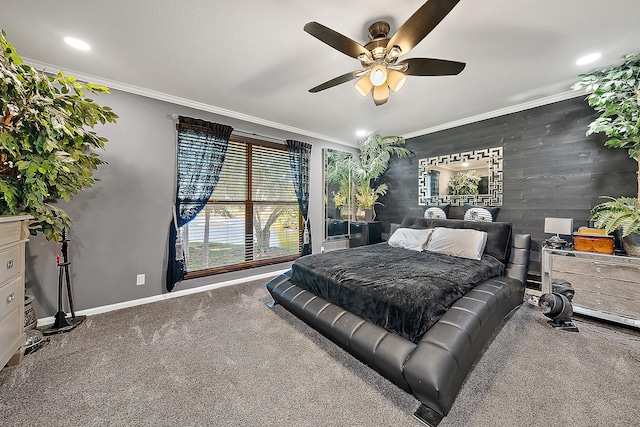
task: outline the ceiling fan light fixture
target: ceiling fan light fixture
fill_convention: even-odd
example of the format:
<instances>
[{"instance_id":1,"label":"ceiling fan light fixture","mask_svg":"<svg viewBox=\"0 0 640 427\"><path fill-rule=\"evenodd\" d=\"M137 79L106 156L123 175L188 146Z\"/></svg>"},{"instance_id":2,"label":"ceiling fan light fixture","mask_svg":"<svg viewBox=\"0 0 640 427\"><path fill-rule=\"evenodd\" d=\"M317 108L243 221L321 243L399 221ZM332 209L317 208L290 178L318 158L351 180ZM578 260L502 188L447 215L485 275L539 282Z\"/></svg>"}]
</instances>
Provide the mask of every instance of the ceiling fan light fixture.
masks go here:
<instances>
[{"instance_id":1,"label":"ceiling fan light fixture","mask_svg":"<svg viewBox=\"0 0 640 427\"><path fill-rule=\"evenodd\" d=\"M393 46L388 52L385 57L386 61L391 62L392 62L400 56L402 52L400 48L397 46Z\"/></svg>"},{"instance_id":2,"label":"ceiling fan light fixture","mask_svg":"<svg viewBox=\"0 0 640 427\"><path fill-rule=\"evenodd\" d=\"M381 105L387 102L388 99L390 94L389 88L386 84L381 86L375 86L373 89L373 98L376 105Z\"/></svg>"},{"instance_id":3,"label":"ceiling fan light fixture","mask_svg":"<svg viewBox=\"0 0 640 427\"><path fill-rule=\"evenodd\" d=\"M384 85L387 79L387 71L386 66L382 63L377 63L371 67L369 78L372 84L377 87Z\"/></svg>"},{"instance_id":4,"label":"ceiling fan light fixture","mask_svg":"<svg viewBox=\"0 0 640 427\"><path fill-rule=\"evenodd\" d=\"M407 78L405 74L401 72L397 71L391 71L387 78L387 82L389 87L392 91L397 92L405 85Z\"/></svg>"},{"instance_id":5,"label":"ceiling fan light fixture","mask_svg":"<svg viewBox=\"0 0 640 427\"><path fill-rule=\"evenodd\" d=\"M371 91L373 87L373 85L370 80L368 76L364 75L366 76L361 77L355 84L355 89L361 96L366 97Z\"/></svg>"}]
</instances>

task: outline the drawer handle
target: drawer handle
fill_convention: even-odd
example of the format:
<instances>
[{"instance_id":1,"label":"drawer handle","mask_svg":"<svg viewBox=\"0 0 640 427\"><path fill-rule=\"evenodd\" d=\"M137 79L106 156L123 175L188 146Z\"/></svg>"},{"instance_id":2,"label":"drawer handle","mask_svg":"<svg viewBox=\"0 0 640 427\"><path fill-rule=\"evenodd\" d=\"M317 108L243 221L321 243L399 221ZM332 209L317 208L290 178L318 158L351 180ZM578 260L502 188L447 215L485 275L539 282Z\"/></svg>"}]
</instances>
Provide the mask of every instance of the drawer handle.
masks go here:
<instances>
[{"instance_id":1,"label":"drawer handle","mask_svg":"<svg viewBox=\"0 0 640 427\"><path fill-rule=\"evenodd\" d=\"M6 262L6 270L8 270L12 269L14 264L13 259L11 259Z\"/></svg>"},{"instance_id":2,"label":"drawer handle","mask_svg":"<svg viewBox=\"0 0 640 427\"><path fill-rule=\"evenodd\" d=\"M7 304L11 304L15 299L15 292L12 292L7 296L6 301Z\"/></svg>"}]
</instances>

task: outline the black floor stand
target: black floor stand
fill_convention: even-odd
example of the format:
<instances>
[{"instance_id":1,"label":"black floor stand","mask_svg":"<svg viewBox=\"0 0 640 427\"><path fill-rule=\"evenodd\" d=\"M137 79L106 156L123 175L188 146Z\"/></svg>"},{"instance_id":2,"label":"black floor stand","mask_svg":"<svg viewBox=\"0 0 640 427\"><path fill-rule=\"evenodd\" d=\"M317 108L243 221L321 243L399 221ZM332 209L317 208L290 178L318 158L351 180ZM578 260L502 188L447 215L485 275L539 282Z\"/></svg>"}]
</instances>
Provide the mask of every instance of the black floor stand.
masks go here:
<instances>
[{"instance_id":1,"label":"black floor stand","mask_svg":"<svg viewBox=\"0 0 640 427\"><path fill-rule=\"evenodd\" d=\"M68 254L68 241L65 237L65 233L63 229L61 244L62 262L58 256L58 267L59 271L58 284L58 311L54 317L55 319L54 324L49 328L42 330L43 335L47 335L71 331L83 321L86 319L86 316L76 316L74 310L72 293L70 281ZM63 279L66 283L67 297L71 314L68 318L63 309Z\"/></svg>"}]
</instances>

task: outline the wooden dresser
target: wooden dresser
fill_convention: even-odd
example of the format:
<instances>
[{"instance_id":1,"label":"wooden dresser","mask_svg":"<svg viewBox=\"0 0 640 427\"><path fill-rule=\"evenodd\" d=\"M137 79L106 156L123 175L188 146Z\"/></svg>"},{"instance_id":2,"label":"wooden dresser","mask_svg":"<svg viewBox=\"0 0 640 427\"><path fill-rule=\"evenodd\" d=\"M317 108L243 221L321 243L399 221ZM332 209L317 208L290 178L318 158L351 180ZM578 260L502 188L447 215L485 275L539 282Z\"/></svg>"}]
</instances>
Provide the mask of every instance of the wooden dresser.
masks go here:
<instances>
[{"instance_id":1,"label":"wooden dresser","mask_svg":"<svg viewBox=\"0 0 640 427\"><path fill-rule=\"evenodd\" d=\"M29 233L27 223L31 216L0 216L0 369L4 367L15 354L16 358L12 360L18 363L21 358L20 350L25 341L24 326L24 286L25 244L28 240Z\"/></svg>"},{"instance_id":2,"label":"wooden dresser","mask_svg":"<svg viewBox=\"0 0 640 427\"><path fill-rule=\"evenodd\" d=\"M572 251L543 248L543 292L550 292L553 279L563 279L569 282L575 290L575 295L572 301L574 312L634 327L640 329L640 258L578 251Z\"/></svg>"}]
</instances>

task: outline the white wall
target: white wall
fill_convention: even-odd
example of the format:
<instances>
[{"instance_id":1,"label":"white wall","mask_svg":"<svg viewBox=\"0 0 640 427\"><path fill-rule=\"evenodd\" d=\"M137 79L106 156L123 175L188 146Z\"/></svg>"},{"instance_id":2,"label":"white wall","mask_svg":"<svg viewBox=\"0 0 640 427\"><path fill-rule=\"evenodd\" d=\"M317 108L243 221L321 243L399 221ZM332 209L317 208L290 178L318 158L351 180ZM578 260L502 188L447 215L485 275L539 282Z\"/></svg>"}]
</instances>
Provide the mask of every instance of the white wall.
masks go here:
<instances>
[{"instance_id":1,"label":"white wall","mask_svg":"<svg viewBox=\"0 0 640 427\"><path fill-rule=\"evenodd\" d=\"M75 221L70 233L69 253L71 262L70 270L76 311L157 295L165 292L166 257L168 229L172 216L171 208L175 197L175 150L176 144L175 121L170 117L174 113L230 125L235 129L281 139L295 139L312 144L310 179L310 218L312 226L313 252L319 252L323 242L323 215L322 148L334 148L353 151L353 148L238 120L124 92L112 90L111 95L103 95L98 98L99 103L111 106L120 117L117 123L97 129L97 133L109 139L101 158L109 163L101 166L95 175L100 181L92 188L79 193L70 204L62 202L58 205L66 210ZM35 236L27 245L26 292L36 297L35 308L37 317L52 316L57 310L57 292L58 270L55 259L60 244L46 241L42 236ZM196 287L266 272L280 270L288 266L283 264L185 281L177 286L176 290ZM136 286L136 274L146 274L146 285Z\"/></svg>"}]
</instances>

